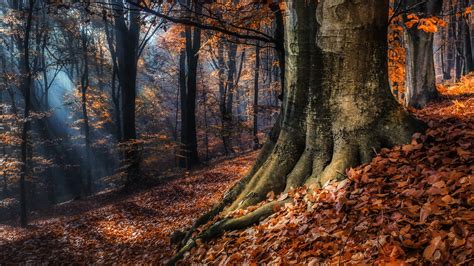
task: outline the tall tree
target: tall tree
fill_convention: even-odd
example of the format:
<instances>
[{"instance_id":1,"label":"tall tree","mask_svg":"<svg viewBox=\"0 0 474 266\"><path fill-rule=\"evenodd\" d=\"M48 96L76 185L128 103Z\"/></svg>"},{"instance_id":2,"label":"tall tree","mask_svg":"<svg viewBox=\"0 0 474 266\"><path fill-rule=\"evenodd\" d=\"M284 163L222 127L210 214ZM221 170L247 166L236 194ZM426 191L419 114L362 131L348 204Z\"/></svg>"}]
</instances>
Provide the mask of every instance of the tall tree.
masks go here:
<instances>
[{"instance_id":1,"label":"tall tree","mask_svg":"<svg viewBox=\"0 0 474 266\"><path fill-rule=\"evenodd\" d=\"M92 186L91 151L91 142L90 131L89 116L87 104L87 95L89 87L90 80L89 79L89 60L88 49L90 41L87 30L87 25L88 24L84 23L81 28L81 35L82 57L82 73L80 85L81 102L81 106L83 119L83 127L85 143L85 160L84 169L86 177L85 192L88 196L91 194L93 189Z\"/></svg>"},{"instance_id":2,"label":"tall tree","mask_svg":"<svg viewBox=\"0 0 474 266\"><path fill-rule=\"evenodd\" d=\"M269 192L279 193L301 185L322 186L330 180L343 177L347 168L369 161L380 148L409 142L413 133L422 127L420 123L408 115L391 94L388 83L387 50L387 29L388 1L371 0L361 1L340 0L302 1L286 0L287 17L285 21L286 75L283 111L268 140L248 175L232 188L215 208L196 221L195 226L206 222L227 207L222 215L261 202ZM266 204L239 218L225 218L198 235L198 239L208 239L225 230L232 230L250 225L271 214L277 206L289 200L285 199ZM185 245L177 255L181 255L194 245L194 240L190 239L192 228L183 241Z\"/></svg>"},{"instance_id":3,"label":"tall tree","mask_svg":"<svg viewBox=\"0 0 474 266\"><path fill-rule=\"evenodd\" d=\"M451 78L452 70L454 66L454 62L456 47L455 40L454 42L455 36L455 16L450 16L447 20L449 26L441 28L442 32L441 60L441 64L443 73L443 80L450 80ZM452 0L443 1L443 12L449 11L453 7Z\"/></svg>"},{"instance_id":4,"label":"tall tree","mask_svg":"<svg viewBox=\"0 0 474 266\"><path fill-rule=\"evenodd\" d=\"M126 143L126 147L124 153L125 168L127 175L126 186L133 184L139 179L139 162L138 153L134 142L137 137L135 121L136 113L136 94L137 72L137 67L139 51L139 43L141 23L140 12L136 10L126 9L123 0L112 0L114 5L115 16L114 20L115 24L115 33L118 75L119 84L121 89L121 110L122 142ZM129 2L135 3L133 0Z\"/></svg>"},{"instance_id":5,"label":"tall tree","mask_svg":"<svg viewBox=\"0 0 474 266\"><path fill-rule=\"evenodd\" d=\"M254 144L253 148L256 149L260 148L260 144L258 136L258 110L259 88L259 83L260 61L260 46L258 42L257 42L255 50L255 59L254 80L254 93L253 114L253 132Z\"/></svg>"},{"instance_id":6,"label":"tall tree","mask_svg":"<svg viewBox=\"0 0 474 266\"><path fill-rule=\"evenodd\" d=\"M197 146L196 117L196 103L197 81L197 74L199 58L199 51L201 43L201 29L198 27L185 26L185 48L181 52L181 57L180 61L181 69L180 75L181 85L180 91L181 111L181 118L182 124L180 141L183 146L184 153L183 160L181 160L181 166L191 167L199 162ZM202 4L198 1L187 1L187 7L193 13L198 14L202 14ZM184 69L182 67L184 62L186 66L186 72L182 73Z\"/></svg>"},{"instance_id":7,"label":"tall tree","mask_svg":"<svg viewBox=\"0 0 474 266\"><path fill-rule=\"evenodd\" d=\"M472 50L471 39L471 35L469 19L470 14L464 12L465 9L470 6L470 0L459 0L458 3L459 8L458 9L461 14L458 18L459 40L462 52L463 62L463 68L462 73L465 75L470 72L474 70L474 64Z\"/></svg>"},{"instance_id":8,"label":"tall tree","mask_svg":"<svg viewBox=\"0 0 474 266\"><path fill-rule=\"evenodd\" d=\"M22 30L18 29L16 36L17 46L19 54L19 67L21 79L20 82L20 89L24 97L24 105L23 122L21 138L21 161L20 184L20 220L21 226L26 227L28 223L27 219L26 192L27 194L26 183L26 178L28 174L28 157L29 133L31 125L30 117L31 101L32 73L30 65L30 41L32 30L34 8L35 4L35 0L22 1L22 0L12 1L13 9L22 14L24 23Z\"/></svg>"},{"instance_id":9,"label":"tall tree","mask_svg":"<svg viewBox=\"0 0 474 266\"><path fill-rule=\"evenodd\" d=\"M107 43L111 58L112 64L111 87L111 93L112 101L114 106L115 130L116 139L120 142L122 139L121 113L120 102L120 83L118 87L117 85L118 65L117 61L116 44L114 32L114 29L109 26L109 22L106 14L104 17L105 32Z\"/></svg>"},{"instance_id":10,"label":"tall tree","mask_svg":"<svg viewBox=\"0 0 474 266\"><path fill-rule=\"evenodd\" d=\"M416 25L406 29L406 48L407 53L406 60L406 84L407 88L405 98L406 105L417 108L421 108L431 101L438 98L439 94L436 88L436 80L433 50L433 45L434 33L420 29ZM417 14L421 14L425 17L432 17L441 13L443 0L429 0L420 3L418 0L407 0L401 2L405 9ZM404 21L409 21L408 15L404 14Z\"/></svg>"}]
</instances>

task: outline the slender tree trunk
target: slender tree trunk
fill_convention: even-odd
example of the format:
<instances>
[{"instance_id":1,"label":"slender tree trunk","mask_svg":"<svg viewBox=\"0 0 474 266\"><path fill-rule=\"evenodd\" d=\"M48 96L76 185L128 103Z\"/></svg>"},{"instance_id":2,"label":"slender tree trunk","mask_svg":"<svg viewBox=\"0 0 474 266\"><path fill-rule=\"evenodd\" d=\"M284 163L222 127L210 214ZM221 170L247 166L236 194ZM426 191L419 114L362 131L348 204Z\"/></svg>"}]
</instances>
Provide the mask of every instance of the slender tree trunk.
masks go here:
<instances>
[{"instance_id":1,"label":"slender tree trunk","mask_svg":"<svg viewBox=\"0 0 474 266\"><path fill-rule=\"evenodd\" d=\"M222 126L222 135L223 143L225 154L235 153L232 142L232 135L234 130L233 111L234 94L236 90L238 81L240 75L237 71L236 57L237 55L237 45L234 43L229 43L227 51L227 61L225 64L227 71L227 76L221 96L221 104ZM219 55L221 63L223 63L223 54ZM243 55L242 58L243 61Z\"/></svg>"},{"instance_id":2,"label":"slender tree trunk","mask_svg":"<svg viewBox=\"0 0 474 266\"><path fill-rule=\"evenodd\" d=\"M115 20L116 44L118 75L121 92L121 98L122 140L125 144L124 158L125 168L127 176L125 186L127 188L138 181L140 176L139 171L139 157L135 141L137 138L135 121L136 101L137 60L138 61L137 55L138 51L141 21L139 12L131 10L126 12L128 16L128 23L125 23L123 2L115 0L116 6L114 9L116 17Z\"/></svg>"},{"instance_id":3,"label":"slender tree trunk","mask_svg":"<svg viewBox=\"0 0 474 266\"><path fill-rule=\"evenodd\" d=\"M3 170L3 184L2 195L5 199L9 196L8 187L8 169ZM8 162L9 159L7 155L8 155L6 148L7 145L4 143L2 143L2 157L5 163ZM0 60L2 69L2 74L5 75L6 69L6 63L5 58L4 56L0 56ZM0 91L0 102L4 103L4 93ZM5 121L2 121L1 125L5 130L6 125ZM3 108L0 108L0 116L3 116ZM5 79L1 80L5 82Z\"/></svg>"},{"instance_id":4,"label":"slender tree trunk","mask_svg":"<svg viewBox=\"0 0 474 266\"><path fill-rule=\"evenodd\" d=\"M455 38L455 19L453 15L448 22L448 24L445 37L444 44L446 48L445 51L446 55L445 68L444 73L445 71L444 79L449 81L452 77L452 70L455 64L454 65L455 60L456 52L455 54L456 49ZM445 9L451 9L452 7L452 1L448 1Z\"/></svg>"},{"instance_id":5,"label":"slender tree trunk","mask_svg":"<svg viewBox=\"0 0 474 266\"><path fill-rule=\"evenodd\" d=\"M29 51L30 47L30 39L33 17L34 0L29 0L28 3L27 16L24 30L22 38L19 42L19 47L21 52L20 59L20 66L21 80L20 87L24 96L24 118L21 139L21 156L20 191L20 222L22 227L26 227L28 223L27 219L26 188L26 177L28 173L27 165L28 166L27 156L29 137L29 132L31 125L30 119L31 99L32 74L30 67Z\"/></svg>"},{"instance_id":6,"label":"slender tree trunk","mask_svg":"<svg viewBox=\"0 0 474 266\"><path fill-rule=\"evenodd\" d=\"M115 126L116 138L118 142L122 142L122 133L121 118L120 113L121 115L120 100L120 87L116 85L117 75L117 68L113 66L112 77L111 89L112 93L112 101L114 106L115 122Z\"/></svg>"},{"instance_id":7,"label":"slender tree trunk","mask_svg":"<svg viewBox=\"0 0 474 266\"><path fill-rule=\"evenodd\" d=\"M187 81L186 64L186 49L182 49L180 53L179 60L179 82L181 118L181 129L179 153L180 158L179 163L179 167L189 168L189 153L188 149L187 144L189 137L188 109L187 102L187 86L186 79Z\"/></svg>"},{"instance_id":8,"label":"slender tree trunk","mask_svg":"<svg viewBox=\"0 0 474 266\"><path fill-rule=\"evenodd\" d=\"M182 117L181 142L184 148L185 157L179 165L183 166L183 160L187 163L187 167L189 168L199 163L199 159L197 147L196 113L197 75L198 77L197 69L199 61L199 51L201 43L201 29L198 27L185 26L185 33L186 45L185 49L186 75L186 85L181 87L181 97L182 107L181 109ZM192 3L188 1L187 5L192 9L194 13L199 14L202 12L202 3L194 2Z\"/></svg>"},{"instance_id":9,"label":"slender tree trunk","mask_svg":"<svg viewBox=\"0 0 474 266\"><path fill-rule=\"evenodd\" d=\"M433 33L428 33L413 27L412 29L408 29L406 41L407 41L407 53L406 60L407 64L406 69L406 84L407 88L405 96L405 101L407 106L418 108L424 107L428 103L440 97L436 87L436 80L433 51Z\"/></svg>"},{"instance_id":10,"label":"slender tree trunk","mask_svg":"<svg viewBox=\"0 0 474 266\"><path fill-rule=\"evenodd\" d=\"M461 30L461 35L463 47L462 48L463 52L464 64L464 74L468 74L470 72L474 70L474 65L472 52L471 41L471 36L468 18L464 16L460 16ZM470 6L468 0L464 0L462 1L463 5L462 11L463 10L467 7Z\"/></svg>"},{"instance_id":11,"label":"slender tree trunk","mask_svg":"<svg viewBox=\"0 0 474 266\"><path fill-rule=\"evenodd\" d=\"M48 76L48 70L47 64L46 49L48 42L48 32L44 33L43 32L43 36L41 52L41 65L43 77L43 88L44 86L43 96L42 111L46 113L50 112L49 100L49 96L50 82ZM52 168L54 166L48 166L45 172L46 176L45 181L46 185L48 202L52 205L56 203L56 186ZM44 123L42 131L42 133L45 139L51 140L51 137L49 133L49 123ZM47 17L45 11L43 11L43 23L46 24ZM49 144L50 148L53 145ZM51 83L55 80L53 79Z\"/></svg>"},{"instance_id":12,"label":"slender tree trunk","mask_svg":"<svg viewBox=\"0 0 474 266\"><path fill-rule=\"evenodd\" d=\"M274 14L275 18L275 31L274 36L276 43L275 50L278 58L280 78L281 93L277 96L279 100L283 100L285 85L285 72L286 66L284 40L285 30L285 26L283 16L283 11L278 3L271 3L270 7Z\"/></svg>"},{"instance_id":13,"label":"slender tree trunk","mask_svg":"<svg viewBox=\"0 0 474 266\"><path fill-rule=\"evenodd\" d=\"M84 169L86 176L86 183L84 191L86 195L91 195L93 190L92 183L92 176L91 153L91 146L90 131L89 118L87 106L87 92L89 88L89 68L88 45L88 39L86 29L82 29L82 52L83 68L81 80L81 103L83 119L84 126L85 146L85 153L86 155Z\"/></svg>"},{"instance_id":14,"label":"slender tree trunk","mask_svg":"<svg viewBox=\"0 0 474 266\"><path fill-rule=\"evenodd\" d=\"M109 22L106 20L104 23L105 27L105 31L107 43L110 54L112 61L112 66L111 87L112 101L114 106L116 134L116 138L119 143L123 140L122 133L120 99L120 90L121 92L120 83L120 79L117 87L116 82L118 78L118 74L119 72L118 68L115 36L112 29L110 29Z\"/></svg>"},{"instance_id":15,"label":"slender tree trunk","mask_svg":"<svg viewBox=\"0 0 474 266\"><path fill-rule=\"evenodd\" d=\"M228 89L226 81L225 73L227 68L225 64L224 51L224 45L221 41L216 49L218 49L217 54L217 59L219 70L218 68L219 88L219 108L221 116L221 136L223 144L224 151L225 155L231 152L231 148L229 142L228 124L227 119L228 121L227 99Z\"/></svg>"},{"instance_id":16,"label":"slender tree trunk","mask_svg":"<svg viewBox=\"0 0 474 266\"><path fill-rule=\"evenodd\" d=\"M463 20L462 16L454 16L454 25L453 23L454 31L455 55L455 62L454 66L455 76L455 82L460 81L461 77L464 73L465 65L464 48L463 25L462 20ZM463 13L462 6L462 1L455 1L455 6L453 7L456 14Z\"/></svg>"},{"instance_id":17,"label":"slender tree trunk","mask_svg":"<svg viewBox=\"0 0 474 266\"><path fill-rule=\"evenodd\" d=\"M186 59L187 59L187 108L188 138L185 143L188 154L190 166L198 164L199 162L197 147L196 117L195 113L196 111L197 74L197 68L199 60L199 52L201 41L201 28L195 27L194 29L188 28L186 35L189 44L186 49L187 53ZM196 7L197 11L195 12L200 12L200 8ZM192 35L190 34L192 29Z\"/></svg>"},{"instance_id":18,"label":"slender tree trunk","mask_svg":"<svg viewBox=\"0 0 474 266\"><path fill-rule=\"evenodd\" d=\"M260 143L258 137L258 108L259 86L259 82L260 60L260 47L258 42L256 45L255 55L254 86L254 94L253 115L253 132L254 144L253 148L254 150L260 148Z\"/></svg>"},{"instance_id":19,"label":"slender tree trunk","mask_svg":"<svg viewBox=\"0 0 474 266\"><path fill-rule=\"evenodd\" d=\"M407 49L406 64L406 82L407 88L405 98L405 102L407 106L418 108L424 107L429 102L439 98L439 94L436 88L436 78L434 62L433 45L434 34L420 30L416 25L411 28L406 30L406 43ZM413 12L417 12L421 13L425 16L435 16L441 12L442 6L442 0L430 0L422 4L417 6ZM417 0L409 0L405 2L405 7L415 6ZM408 18L404 17L405 21Z\"/></svg>"},{"instance_id":20,"label":"slender tree trunk","mask_svg":"<svg viewBox=\"0 0 474 266\"><path fill-rule=\"evenodd\" d=\"M180 84L176 93L175 103L176 109L175 113L175 117L173 133L174 141L177 142L178 140L178 127L179 117L180 103L181 89L182 89ZM178 77L180 77L181 73L181 67L180 70L178 72Z\"/></svg>"},{"instance_id":21,"label":"slender tree trunk","mask_svg":"<svg viewBox=\"0 0 474 266\"><path fill-rule=\"evenodd\" d=\"M208 99L207 92L208 94L207 89L203 79L201 79L201 84L203 92L202 93L202 105L204 113L204 118L203 116L204 124L204 131L205 135L204 137L205 153L205 157L206 161L209 160L209 129L208 112L208 108L207 97ZM202 65L200 68L200 73L202 77L203 72Z\"/></svg>"}]
</instances>

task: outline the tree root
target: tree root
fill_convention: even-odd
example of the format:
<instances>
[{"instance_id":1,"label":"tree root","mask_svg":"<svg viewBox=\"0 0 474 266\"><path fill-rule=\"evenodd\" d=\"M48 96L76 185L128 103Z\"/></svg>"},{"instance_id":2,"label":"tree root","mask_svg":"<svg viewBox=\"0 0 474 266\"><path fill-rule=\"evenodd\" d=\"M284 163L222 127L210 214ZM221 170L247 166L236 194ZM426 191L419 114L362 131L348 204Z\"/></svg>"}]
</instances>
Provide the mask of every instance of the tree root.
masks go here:
<instances>
[{"instance_id":1,"label":"tree root","mask_svg":"<svg viewBox=\"0 0 474 266\"><path fill-rule=\"evenodd\" d=\"M243 216L235 218L225 218L217 222L201 233L197 237L193 239L189 239L185 245L177 252L173 258L166 262L166 265L175 265L177 261L183 258L184 254L189 251L196 246L197 241L208 241L223 234L226 231L230 231L235 230L242 229L261 221L265 219L279 210L287 203L291 202L293 200L291 198L287 198L279 201L274 201L270 202L247 214Z\"/></svg>"},{"instance_id":2,"label":"tree root","mask_svg":"<svg viewBox=\"0 0 474 266\"><path fill-rule=\"evenodd\" d=\"M228 217L231 212L257 204L265 200L268 192L278 193L287 192L294 188L304 185L309 186L323 187L329 180L346 178L345 173L346 169L369 161L376 154L376 150L383 146L388 147L409 142L413 133L424 126L401 111L389 115L390 119L381 119L365 127L347 131L322 127L317 129L308 127L305 140L291 135L291 130L284 130L267 142L262 150L256 163L248 175L241 180L225 195L223 200L209 212L198 219L195 223L186 233L182 233L183 238L178 246L179 252L166 264L173 265L197 244L197 241L208 241L220 235L225 231L241 229L256 223L268 217L291 199L270 202L241 217L234 218ZM224 217L193 238L194 232L201 226L218 216Z\"/></svg>"},{"instance_id":3,"label":"tree root","mask_svg":"<svg viewBox=\"0 0 474 266\"><path fill-rule=\"evenodd\" d=\"M253 166L247 175L238 182L228 191L226 193L221 201L208 212L197 219L193 225L188 229L184 231L178 231L172 234L172 244L177 243L178 249L186 245L189 241L197 228L211 220L223 211L225 207L233 203L242 192L257 172L270 156L275 147L280 131L280 118L278 118L271 132L270 132L268 141L263 146Z\"/></svg>"}]
</instances>

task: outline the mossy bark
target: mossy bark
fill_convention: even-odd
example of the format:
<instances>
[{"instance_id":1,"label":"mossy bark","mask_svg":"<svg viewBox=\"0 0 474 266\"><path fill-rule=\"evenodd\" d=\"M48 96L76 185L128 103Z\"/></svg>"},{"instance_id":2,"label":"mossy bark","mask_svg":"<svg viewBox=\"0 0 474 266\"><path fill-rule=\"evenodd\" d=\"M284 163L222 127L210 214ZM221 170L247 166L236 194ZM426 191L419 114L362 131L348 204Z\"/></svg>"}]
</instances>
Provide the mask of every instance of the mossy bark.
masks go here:
<instances>
[{"instance_id":1,"label":"mossy bark","mask_svg":"<svg viewBox=\"0 0 474 266\"><path fill-rule=\"evenodd\" d=\"M414 132L421 128L421 123L410 117L394 99L389 89L387 73L387 22L388 2L377 0L349 0L293 1L288 0L285 26L286 72L284 101L279 123L272 139L262 152L264 155L253 169L238 193L234 193L235 198L223 212L224 216L232 211L253 205L265 199L268 192L279 193L304 184L322 186L328 181L343 177L346 169L368 161L375 155L374 150L408 142ZM231 219L224 218L196 238L207 239L225 230L232 230L247 226L273 213L275 205L282 204L274 201L242 217ZM185 239L186 244L179 254L193 246L194 240Z\"/></svg>"}]
</instances>

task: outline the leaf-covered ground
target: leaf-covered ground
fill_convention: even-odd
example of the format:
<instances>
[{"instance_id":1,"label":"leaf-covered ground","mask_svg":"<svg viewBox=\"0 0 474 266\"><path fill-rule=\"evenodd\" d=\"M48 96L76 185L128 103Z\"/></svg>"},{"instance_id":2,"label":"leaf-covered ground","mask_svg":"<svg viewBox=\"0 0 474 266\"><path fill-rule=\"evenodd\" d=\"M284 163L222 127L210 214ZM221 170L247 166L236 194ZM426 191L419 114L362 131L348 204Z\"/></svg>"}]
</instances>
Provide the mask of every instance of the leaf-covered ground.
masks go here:
<instances>
[{"instance_id":1,"label":"leaf-covered ground","mask_svg":"<svg viewBox=\"0 0 474 266\"><path fill-rule=\"evenodd\" d=\"M474 130L474 98L471 83L469 79L462 84L448 88L440 87L447 99L415 113L431 127L423 134L416 134L411 144L383 150L368 164L349 170L347 181L331 184L324 189L308 192L304 187L285 195L269 195L269 198L293 197L295 201L261 223L245 230L230 232L208 243L201 243L188 254L183 263L242 263L246 262L303 263L358 263L363 264L376 262L415 263L473 263L474 243L474 178L473 174ZM216 162L210 167L187 174L130 196L121 196L114 193L104 193L85 200L62 204L54 208L48 215L35 218L27 229L0 224L0 264L30 263L147 263L158 264L172 255L173 249L168 242L171 232L190 226L194 220L219 200L223 193L243 175L255 159L256 153L251 153L241 157Z\"/></svg>"},{"instance_id":2,"label":"leaf-covered ground","mask_svg":"<svg viewBox=\"0 0 474 266\"><path fill-rule=\"evenodd\" d=\"M207 210L221 198L223 193L243 175L256 157L255 152L240 157L216 162L211 167L193 172L134 195L126 197L112 192L95 196L86 200L68 203L58 206L45 217L35 219L27 229L0 224L0 264L36 263L87 263L118 263L122 264L149 263L156 264L171 255L172 249L169 243L170 233L189 225L200 215Z\"/></svg>"},{"instance_id":3,"label":"leaf-covered ground","mask_svg":"<svg viewBox=\"0 0 474 266\"><path fill-rule=\"evenodd\" d=\"M328 264L348 263L353 264L436 264L443 265L450 264L473 265L474 257L474 97L470 79L450 88L440 87L446 98L443 102L433 104L415 114L428 123L429 129L423 134L415 134L411 143L403 146L383 150L369 163L347 171L347 179L338 183L333 183L322 189L299 188L287 194L278 196L268 195L269 199L290 197L295 200L259 224L245 230L229 232L208 243L200 243L185 256L184 263L234 264L251 263L287 264L300 263L313 265L321 263Z\"/></svg>"}]
</instances>

